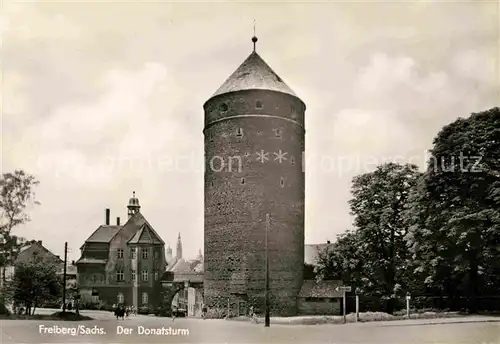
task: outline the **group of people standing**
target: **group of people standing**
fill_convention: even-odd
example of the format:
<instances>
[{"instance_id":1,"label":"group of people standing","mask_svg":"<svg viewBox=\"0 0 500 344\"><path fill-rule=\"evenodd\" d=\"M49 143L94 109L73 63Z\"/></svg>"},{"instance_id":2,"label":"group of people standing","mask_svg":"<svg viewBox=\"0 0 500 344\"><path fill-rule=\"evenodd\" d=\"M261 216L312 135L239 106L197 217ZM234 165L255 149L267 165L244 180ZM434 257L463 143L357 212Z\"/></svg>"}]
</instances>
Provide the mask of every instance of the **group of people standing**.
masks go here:
<instances>
[{"instance_id":1,"label":"group of people standing","mask_svg":"<svg viewBox=\"0 0 500 344\"><path fill-rule=\"evenodd\" d=\"M120 318L128 317L130 314L137 315L137 311L135 307L133 306L126 306L122 304L114 304L113 307L114 313L117 318L122 317Z\"/></svg>"}]
</instances>

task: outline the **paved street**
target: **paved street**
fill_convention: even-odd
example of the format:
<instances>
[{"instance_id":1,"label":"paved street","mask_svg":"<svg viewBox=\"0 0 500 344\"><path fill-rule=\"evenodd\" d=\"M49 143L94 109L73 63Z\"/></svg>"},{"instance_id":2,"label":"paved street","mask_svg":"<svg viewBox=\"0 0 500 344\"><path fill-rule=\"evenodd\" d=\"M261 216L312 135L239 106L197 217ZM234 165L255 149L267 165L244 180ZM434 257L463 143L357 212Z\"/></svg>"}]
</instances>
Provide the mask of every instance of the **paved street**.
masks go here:
<instances>
[{"instance_id":1,"label":"paved street","mask_svg":"<svg viewBox=\"0 0 500 344\"><path fill-rule=\"evenodd\" d=\"M171 319L146 316L140 316L118 321L105 312L84 312L84 314L98 318L99 320L76 322L50 321L20 321L6 320L0 321L1 344L25 343L184 343L311 343L416 344L432 343L437 344L500 344L500 318L444 319L445 324L422 324L436 321L418 321L377 322L360 324L303 326L281 325L273 325L269 328L247 322L177 318L173 324ZM77 328L81 324L87 329L100 328L106 333L83 335L59 334L40 334L41 325L50 330L56 325L60 329ZM188 330L189 334L178 333L178 335L145 335L136 333L141 326L148 329L165 327L166 331L184 330ZM117 326L134 330L131 334L117 334Z\"/></svg>"}]
</instances>

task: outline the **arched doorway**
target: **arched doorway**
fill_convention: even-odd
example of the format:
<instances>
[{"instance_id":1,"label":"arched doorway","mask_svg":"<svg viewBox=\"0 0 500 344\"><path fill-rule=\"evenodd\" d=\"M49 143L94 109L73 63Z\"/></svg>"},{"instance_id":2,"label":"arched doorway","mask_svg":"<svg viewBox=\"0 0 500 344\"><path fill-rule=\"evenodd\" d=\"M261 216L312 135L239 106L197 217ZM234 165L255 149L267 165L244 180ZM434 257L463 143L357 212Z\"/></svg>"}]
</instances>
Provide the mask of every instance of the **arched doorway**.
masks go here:
<instances>
[{"instance_id":1,"label":"arched doorway","mask_svg":"<svg viewBox=\"0 0 500 344\"><path fill-rule=\"evenodd\" d=\"M203 294L200 288L193 287L190 286L182 288L175 293L172 298L171 305L172 309L177 309L182 312L183 312L189 317L201 317L202 312L203 300Z\"/></svg>"}]
</instances>

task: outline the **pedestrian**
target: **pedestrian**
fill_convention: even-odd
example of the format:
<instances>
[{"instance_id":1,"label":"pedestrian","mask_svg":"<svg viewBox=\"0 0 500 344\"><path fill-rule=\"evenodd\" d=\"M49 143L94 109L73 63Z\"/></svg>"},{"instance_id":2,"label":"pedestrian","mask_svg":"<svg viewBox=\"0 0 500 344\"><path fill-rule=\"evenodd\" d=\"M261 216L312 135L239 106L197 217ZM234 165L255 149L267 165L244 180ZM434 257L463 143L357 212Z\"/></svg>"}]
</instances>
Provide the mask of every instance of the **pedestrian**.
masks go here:
<instances>
[{"instance_id":1,"label":"pedestrian","mask_svg":"<svg viewBox=\"0 0 500 344\"><path fill-rule=\"evenodd\" d=\"M253 322L257 323L257 317L256 315L254 306L251 306L250 309L250 316Z\"/></svg>"},{"instance_id":2,"label":"pedestrian","mask_svg":"<svg viewBox=\"0 0 500 344\"><path fill-rule=\"evenodd\" d=\"M207 309L206 305L203 305L202 310L202 315L203 319L205 319L207 314Z\"/></svg>"},{"instance_id":3,"label":"pedestrian","mask_svg":"<svg viewBox=\"0 0 500 344\"><path fill-rule=\"evenodd\" d=\"M172 322L174 322L177 314L177 307L175 306L173 307L172 308Z\"/></svg>"}]
</instances>

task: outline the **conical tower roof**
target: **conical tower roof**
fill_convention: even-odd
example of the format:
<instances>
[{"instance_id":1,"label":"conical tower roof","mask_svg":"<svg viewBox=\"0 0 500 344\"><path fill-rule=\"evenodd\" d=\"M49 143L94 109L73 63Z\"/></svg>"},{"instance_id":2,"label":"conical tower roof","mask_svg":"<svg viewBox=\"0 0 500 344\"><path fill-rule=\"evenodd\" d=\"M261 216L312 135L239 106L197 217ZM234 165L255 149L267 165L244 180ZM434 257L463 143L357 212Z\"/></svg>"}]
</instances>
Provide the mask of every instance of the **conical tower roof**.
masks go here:
<instances>
[{"instance_id":1,"label":"conical tower roof","mask_svg":"<svg viewBox=\"0 0 500 344\"><path fill-rule=\"evenodd\" d=\"M254 50L247 58L223 84L215 93L212 97L231 92L247 90L267 90L285 93L297 97L295 93L290 88L271 68Z\"/></svg>"}]
</instances>

